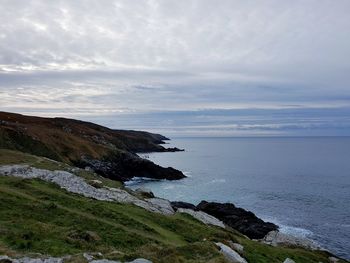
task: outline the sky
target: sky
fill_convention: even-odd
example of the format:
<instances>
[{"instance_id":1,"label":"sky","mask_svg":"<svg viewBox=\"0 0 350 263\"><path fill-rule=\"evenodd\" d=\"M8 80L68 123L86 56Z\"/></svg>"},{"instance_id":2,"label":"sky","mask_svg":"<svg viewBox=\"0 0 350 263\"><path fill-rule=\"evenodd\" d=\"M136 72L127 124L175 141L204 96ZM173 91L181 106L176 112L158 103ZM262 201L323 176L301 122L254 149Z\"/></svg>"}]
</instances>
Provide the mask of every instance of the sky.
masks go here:
<instances>
[{"instance_id":1,"label":"sky","mask_svg":"<svg viewBox=\"0 0 350 263\"><path fill-rule=\"evenodd\" d=\"M105 0L0 0L0 110L40 116L60 116L91 121L113 128L146 130L172 136L326 136L350 135L350 0L297 0L291 1L269 0L123 0L119 1Z\"/></svg>"}]
</instances>

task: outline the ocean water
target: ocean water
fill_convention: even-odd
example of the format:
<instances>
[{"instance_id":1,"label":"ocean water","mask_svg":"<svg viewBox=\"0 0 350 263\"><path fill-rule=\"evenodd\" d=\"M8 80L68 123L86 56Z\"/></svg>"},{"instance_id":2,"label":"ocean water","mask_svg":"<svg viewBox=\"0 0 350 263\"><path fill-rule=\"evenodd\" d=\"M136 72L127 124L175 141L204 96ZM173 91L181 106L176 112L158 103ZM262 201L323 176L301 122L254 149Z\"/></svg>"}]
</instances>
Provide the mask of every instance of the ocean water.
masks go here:
<instances>
[{"instance_id":1,"label":"ocean water","mask_svg":"<svg viewBox=\"0 0 350 263\"><path fill-rule=\"evenodd\" d=\"M342 257L350 259L350 137L312 137L302 138L175 138L167 145L184 148L186 152L144 154L143 156L163 166L171 166L181 170L189 177L178 181L151 181L137 180L128 183L130 188L137 188L142 186L149 188L158 196L173 200L187 201L196 204L202 200L225 202L231 202L238 206L252 211L258 216L264 219L278 224L284 232L313 239L323 247Z\"/></svg>"}]
</instances>

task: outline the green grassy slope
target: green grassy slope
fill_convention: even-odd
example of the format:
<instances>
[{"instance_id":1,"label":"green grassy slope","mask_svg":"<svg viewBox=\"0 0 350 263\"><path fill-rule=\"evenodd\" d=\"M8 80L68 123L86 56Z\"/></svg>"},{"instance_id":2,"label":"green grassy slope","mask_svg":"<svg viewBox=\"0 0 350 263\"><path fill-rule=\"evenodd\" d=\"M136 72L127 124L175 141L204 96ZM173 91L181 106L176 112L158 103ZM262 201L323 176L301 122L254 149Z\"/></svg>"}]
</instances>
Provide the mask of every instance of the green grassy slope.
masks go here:
<instances>
[{"instance_id":1,"label":"green grassy slope","mask_svg":"<svg viewBox=\"0 0 350 263\"><path fill-rule=\"evenodd\" d=\"M136 206L94 200L66 192L55 185L38 180L28 180L17 178L0 176L0 254L6 254L12 256L34 253L40 253L53 256L76 255L71 261L78 262L84 262L81 254L85 252L102 252L104 257L112 259L129 260L142 256L155 262L226 262L212 241L226 242L232 240L243 244L245 248L243 255L249 262L282 262L288 257L293 259L297 262L328 262L328 253L322 252L314 252L296 248L271 247L245 238L233 230L224 230L214 227L207 226L185 214L176 214L172 216L166 216L149 212ZM72 169L66 165L30 155L6 150L0 150L0 165L18 163L25 163L45 169ZM95 174L79 170L80 175L88 179L102 179ZM106 178L103 184L114 183Z\"/></svg>"}]
</instances>

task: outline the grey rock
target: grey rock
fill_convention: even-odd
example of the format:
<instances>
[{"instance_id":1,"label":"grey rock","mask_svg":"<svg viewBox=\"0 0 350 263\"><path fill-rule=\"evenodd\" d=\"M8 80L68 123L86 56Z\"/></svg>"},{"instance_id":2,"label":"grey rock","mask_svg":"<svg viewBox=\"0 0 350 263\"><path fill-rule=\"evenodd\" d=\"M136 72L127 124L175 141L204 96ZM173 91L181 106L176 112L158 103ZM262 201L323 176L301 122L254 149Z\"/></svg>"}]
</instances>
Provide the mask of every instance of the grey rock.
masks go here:
<instances>
[{"instance_id":1,"label":"grey rock","mask_svg":"<svg viewBox=\"0 0 350 263\"><path fill-rule=\"evenodd\" d=\"M231 241L229 241L229 245L236 251L240 253L241 253L245 250L244 249L243 245L239 244L240 243L235 243Z\"/></svg>"},{"instance_id":2,"label":"grey rock","mask_svg":"<svg viewBox=\"0 0 350 263\"><path fill-rule=\"evenodd\" d=\"M104 259L100 259L102 260L95 260L89 262L91 263L121 263L120 261L116 261ZM127 263L152 263L151 261L141 258L139 258L129 262L124 262Z\"/></svg>"},{"instance_id":3,"label":"grey rock","mask_svg":"<svg viewBox=\"0 0 350 263\"><path fill-rule=\"evenodd\" d=\"M169 201L163 199L155 198L144 200L142 200L124 190L117 188L103 187L105 188L97 188L87 183L84 179L66 171L52 171L34 168L27 165L7 165L5 166L0 166L0 175L18 177L28 179L33 179L35 178L54 183L58 185L62 188L70 192L82 195L86 197L104 201L113 201L121 203L130 203L138 206L150 211L167 215L175 213L171 206Z\"/></svg>"},{"instance_id":4,"label":"grey rock","mask_svg":"<svg viewBox=\"0 0 350 263\"><path fill-rule=\"evenodd\" d=\"M150 198L154 198L155 197L153 193L150 189L146 188L142 188L144 187L140 188L139 188L134 191L140 194L144 197Z\"/></svg>"},{"instance_id":5,"label":"grey rock","mask_svg":"<svg viewBox=\"0 0 350 263\"><path fill-rule=\"evenodd\" d=\"M6 260L10 262L17 263L62 263L64 259L62 258L55 258L51 257L45 258L31 258L27 257L19 258L11 258L7 256L0 256L0 260L4 261Z\"/></svg>"},{"instance_id":6,"label":"grey rock","mask_svg":"<svg viewBox=\"0 0 350 263\"><path fill-rule=\"evenodd\" d=\"M306 238L297 237L276 231L270 231L262 240L262 242L273 246L283 245L288 246L295 246L302 247L307 249L314 250L320 249L320 246L313 241Z\"/></svg>"},{"instance_id":7,"label":"grey rock","mask_svg":"<svg viewBox=\"0 0 350 263\"><path fill-rule=\"evenodd\" d=\"M167 199L155 198L149 198L151 199L146 199L146 201L159 211L161 211L161 213L167 215L171 215L175 213L171 205L170 201L166 200Z\"/></svg>"},{"instance_id":8,"label":"grey rock","mask_svg":"<svg viewBox=\"0 0 350 263\"><path fill-rule=\"evenodd\" d=\"M220 251L229 262L236 263L246 263L248 262L235 251L229 247L222 243L218 242L219 243L215 243L220 249Z\"/></svg>"},{"instance_id":9,"label":"grey rock","mask_svg":"<svg viewBox=\"0 0 350 263\"><path fill-rule=\"evenodd\" d=\"M328 259L330 263L335 263L339 262L339 259L335 257L329 257Z\"/></svg>"},{"instance_id":10,"label":"grey rock","mask_svg":"<svg viewBox=\"0 0 350 263\"><path fill-rule=\"evenodd\" d=\"M137 259L136 259L128 263L153 263L151 261L141 258Z\"/></svg>"},{"instance_id":11,"label":"grey rock","mask_svg":"<svg viewBox=\"0 0 350 263\"><path fill-rule=\"evenodd\" d=\"M282 263L295 263L295 261L289 258L286 258L284 262Z\"/></svg>"},{"instance_id":12,"label":"grey rock","mask_svg":"<svg viewBox=\"0 0 350 263\"><path fill-rule=\"evenodd\" d=\"M179 208L178 208L177 212L181 213L185 213L190 215L200 221L207 225L212 225L217 226L223 228L225 228L225 224L216 218L201 211L195 211L191 209Z\"/></svg>"}]
</instances>

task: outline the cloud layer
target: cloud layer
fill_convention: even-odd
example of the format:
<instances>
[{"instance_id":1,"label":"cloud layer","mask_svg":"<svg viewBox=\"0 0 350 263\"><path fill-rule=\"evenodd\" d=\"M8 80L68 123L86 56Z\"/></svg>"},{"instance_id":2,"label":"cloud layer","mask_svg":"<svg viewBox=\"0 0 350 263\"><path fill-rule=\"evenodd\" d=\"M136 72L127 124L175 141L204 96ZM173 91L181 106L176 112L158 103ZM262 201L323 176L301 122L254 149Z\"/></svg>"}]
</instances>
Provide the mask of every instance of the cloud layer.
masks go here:
<instances>
[{"instance_id":1,"label":"cloud layer","mask_svg":"<svg viewBox=\"0 0 350 263\"><path fill-rule=\"evenodd\" d=\"M346 0L274 1L216 1L212 0L148 1L137 0L114 1L108 0L42 1L0 0L0 110L4 110L43 115L76 117L99 122L118 128L158 129L172 135L325 135L350 135L350 76L350 18L350 2Z\"/></svg>"}]
</instances>

